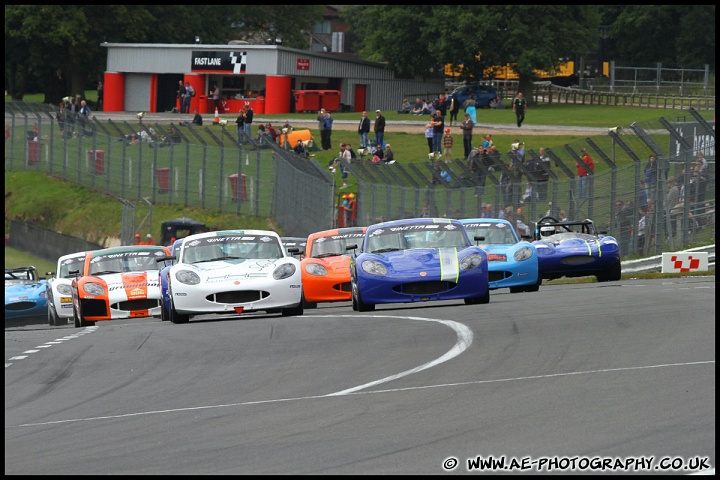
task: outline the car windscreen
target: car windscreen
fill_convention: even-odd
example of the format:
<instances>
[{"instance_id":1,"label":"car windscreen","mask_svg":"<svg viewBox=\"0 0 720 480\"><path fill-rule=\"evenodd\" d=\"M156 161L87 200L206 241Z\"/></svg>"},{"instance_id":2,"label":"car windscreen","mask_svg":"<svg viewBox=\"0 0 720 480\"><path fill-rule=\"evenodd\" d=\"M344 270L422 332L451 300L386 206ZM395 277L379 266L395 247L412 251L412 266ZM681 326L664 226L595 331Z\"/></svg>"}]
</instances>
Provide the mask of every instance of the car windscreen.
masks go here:
<instances>
[{"instance_id":1,"label":"car windscreen","mask_svg":"<svg viewBox=\"0 0 720 480\"><path fill-rule=\"evenodd\" d=\"M226 260L261 259L279 259L285 257L283 247L276 237L264 235L238 235L216 236L193 239L184 242L182 249L181 263L196 263Z\"/></svg>"},{"instance_id":2,"label":"car windscreen","mask_svg":"<svg viewBox=\"0 0 720 480\"><path fill-rule=\"evenodd\" d=\"M159 255L164 253L160 251L128 251L126 252L119 252L97 255L93 256L90 261L89 275L106 275L119 273L136 272L141 272L151 270L158 270L159 266L155 259Z\"/></svg>"},{"instance_id":3,"label":"car windscreen","mask_svg":"<svg viewBox=\"0 0 720 480\"><path fill-rule=\"evenodd\" d=\"M347 246L360 244L364 235L363 231L362 232L352 233L341 234L318 238L313 241L311 246L311 250L307 255L315 258L320 258L332 256L345 255L349 254L346 249Z\"/></svg>"},{"instance_id":4,"label":"car windscreen","mask_svg":"<svg viewBox=\"0 0 720 480\"><path fill-rule=\"evenodd\" d=\"M467 248L469 244L463 229L456 225L442 223L444 224L423 224L390 226L376 229L368 233L365 251L371 253L381 253L396 250L403 250L417 248Z\"/></svg>"},{"instance_id":5,"label":"car windscreen","mask_svg":"<svg viewBox=\"0 0 720 480\"><path fill-rule=\"evenodd\" d=\"M74 275L70 275L70 271L82 270L82 265L85 259L84 255L79 257L74 257L65 259L61 262L60 269L57 274L57 278L74 278Z\"/></svg>"},{"instance_id":6,"label":"car windscreen","mask_svg":"<svg viewBox=\"0 0 720 480\"><path fill-rule=\"evenodd\" d=\"M482 245L501 244L514 244L518 242L516 235L511 226L505 223L491 222L476 222L463 224L471 240L476 236L481 236L485 239L479 243Z\"/></svg>"}]
</instances>

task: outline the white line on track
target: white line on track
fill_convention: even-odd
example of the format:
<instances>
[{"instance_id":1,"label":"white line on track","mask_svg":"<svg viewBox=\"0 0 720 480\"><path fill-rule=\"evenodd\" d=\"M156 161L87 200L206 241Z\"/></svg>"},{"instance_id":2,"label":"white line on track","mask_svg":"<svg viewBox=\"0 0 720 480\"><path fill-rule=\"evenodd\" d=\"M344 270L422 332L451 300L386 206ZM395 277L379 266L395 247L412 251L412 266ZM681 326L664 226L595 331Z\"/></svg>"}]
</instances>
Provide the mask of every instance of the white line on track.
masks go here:
<instances>
[{"instance_id":1,"label":"white line on track","mask_svg":"<svg viewBox=\"0 0 720 480\"><path fill-rule=\"evenodd\" d=\"M14 428L40 426L133 417L139 416L204 410L265 404L326 398L347 395L379 394L391 392L419 390L433 388L443 388L466 385L475 385L516 381L525 381L567 376L601 374L610 372L629 371L636 371L660 368L668 368L715 364L715 360L642 366L601 369L532 376L526 376L501 379L464 382L359 392L359 390L380 384L418 372L447 361L461 353L471 345L473 337L472 331L468 327L453 321L415 317L376 315L363 315L363 317L427 321L439 323L448 326L456 331L458 338L457 342L447 353L432 361L401 373L345 390L329 394L279 399L264 400L171 409L130 413L126 414L72 419L14 425L6 425L6 428ZM307 315L308 318L336 318L340 317L359 318L359 315Z\"/></svg>"}]
</instances>

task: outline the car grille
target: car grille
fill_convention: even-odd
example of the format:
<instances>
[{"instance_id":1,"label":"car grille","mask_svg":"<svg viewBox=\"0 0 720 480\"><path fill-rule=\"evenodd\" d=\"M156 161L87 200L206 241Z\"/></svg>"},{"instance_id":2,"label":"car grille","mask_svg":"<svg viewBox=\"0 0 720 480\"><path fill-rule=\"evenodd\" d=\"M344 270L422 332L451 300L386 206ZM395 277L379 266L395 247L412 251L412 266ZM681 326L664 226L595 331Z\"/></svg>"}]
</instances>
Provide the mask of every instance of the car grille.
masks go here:
<instances>
[{"instance_id":1,"label":"car grille","mask_svg":"<svg viewBox=\"0 0 720 480\"><path fill-rule=\"evenodd\" d=\"M334 286L334 289L337 290L344 292L352 292L352 283L350 282L345 282Z\"/></svg>"},{"instance_id":2,"label":"car grille","mask_svg":"<svg viewBox=\"0 0 720 480\"><path fill-rule=\"evenodd\" d=\"M566 265L583 265L595 262L595 257L586 255L578 255L576 256L570 256L562 258L560 263Z\"/></svg>"},{"instance_id":3,"label":"car grille","mask_svg":"<svg viewBox=\"0 0 720 480\"><path fill-rule=\"evenodd\" d=\"M138 300L132 300L120 302L112 305L112 308L123 311L147 310L161 306L160 305L160 300L156 299L140 299Z\"/></svg>"},{"instance_id":4,"label":"car grille","mask_svg":"<svg viewBox=\"0 0 720 480\"><path fill-rule=\"evenodd\" d=\"M412 282L403 284L393 287L393 290L399 293L411 295L433 294L448 291L454 288L457 284L453 282L443 281L431 281L429 282Z\"/></svg>"},{"instance_id":5,"label":"car grille","mask_svg":"<svg viewBox=\"0 0 720 480\"><path fill-rule=\"evenodd\" d=\"M492 271L488 272L488 279L490 282L494 282L503 280L508 277L511 276L508 272L504 271Z\"/></svg>"},{"instance_id":6,"label":"car grille","mask_svg":"<svg viewBox=\"0 0 720 480\"><path fill-rule=\"evenodd\" d=\"M206 299L211 302L228 304L245 303L249 303L258 301L268 297L270 292L262 291L246 290L248 291L236 291L220 292L206 296Z\"/></svg>"},{"instance_id":7,"label":"car grille","mask_svg":"<svg viewBox=\"0 0 720 480\"><path fill-rule=\"evenodd\" d=\"M18 302L5 305L5 310L12 311L21 311L31 309L36 306L36 302L28 301L24 301L22 302Z\"/></svg>"},{"instance_id":8,"label":"car grille","mask_svg":"<svg viewBox=\"0 0 720 480\"><path fill-rule=\"evenodd\" d=\"M106 310L106 302L103 300L91 299L86 300L82 300L81 303L82 312L83 316L88 316L92 317L97 316L107 316L110 314Z\"/></svg>"}]
</instances>

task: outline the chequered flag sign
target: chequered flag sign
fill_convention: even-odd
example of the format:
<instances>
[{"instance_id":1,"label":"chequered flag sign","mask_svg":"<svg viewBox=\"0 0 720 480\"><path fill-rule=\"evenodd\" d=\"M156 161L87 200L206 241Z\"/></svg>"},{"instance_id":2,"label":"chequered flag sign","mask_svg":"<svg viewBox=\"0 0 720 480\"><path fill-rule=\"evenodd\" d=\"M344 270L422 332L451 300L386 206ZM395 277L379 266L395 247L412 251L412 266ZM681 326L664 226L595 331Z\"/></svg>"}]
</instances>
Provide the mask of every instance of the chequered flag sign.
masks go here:
<instances>
[{"instance_id":1,"label":"chequered flag sign","mask_svg":"<svg viewBox=\"0 0 720 480\"><path fill-rule=\"evenodd\" d=\"M236 55L236 52L230 52L231 63L233 66L233 74L244 74L246 70L247 58L247 52L238 52Z\"/></svg>"}]
</instances>

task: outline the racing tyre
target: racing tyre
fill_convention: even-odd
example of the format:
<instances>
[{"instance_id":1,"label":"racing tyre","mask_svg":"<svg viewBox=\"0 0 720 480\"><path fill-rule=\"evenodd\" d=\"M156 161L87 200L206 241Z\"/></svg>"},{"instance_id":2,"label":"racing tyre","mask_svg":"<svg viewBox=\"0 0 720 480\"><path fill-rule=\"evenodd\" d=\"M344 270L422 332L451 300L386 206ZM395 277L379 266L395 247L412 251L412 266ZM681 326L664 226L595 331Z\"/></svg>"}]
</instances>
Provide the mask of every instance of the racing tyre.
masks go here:
<instances>
[{"instance_id":1,"label":"racing tyre","mask_svg":"<svg viewBox=\"0 0 720 480\"><path fill-rule=\"evenodd\" d=\"M317 307L317 302L308 302L303 293L302 300L302 307L305 309L316 309Z\"/></svg>"},{"instance_id":2,"label":"racing tyre","mask_svg":"<svg viewBox=\"0 0 720 480\"><path fill-rule=\"evenodd\" d=\"M542 283L542 278L538 275L538 280L536 284L528 286L525 289L526 292L535 292L539 291L539 289Z\"/></svg>"},{"instance_id":3,"label":"racing tyre","mask_svg":"<svg viewBox=\"0 0 720 480\"><path fill-rule=\"evenodd\" d=\"M621 264L619 260L615 265L606 271L601 274L596 275L597 280L598 282L617 281L621 280Z\"/></svg>"},{"instance_id":4,"label":"racing tyre","mask_svg":"<svg viewBox=\"0 0 720 480\"><path fill-rule=\"evenodd\" d=\"M371 304L363 302L360 293L357 288L353 288L353 309L360 312L375 311L375 304ZM357 309L355 308L357 305Z\"/></svg>"},{"instance_id":5,"label":"racing tyre","mask_svg":"<svg viewBox=\"0 0 720 480\"><path fill-rule=\"evenodd\" d=\"M90 326L94 326L95 325L95 321L89 321L85 320L83 315L82 312L82 308L80 307L78 312L77 314L79 321L79 326L84 327Z\"/></svg>"},{"instance_id":6,"label":"racing tyre","mask_svg":"<svg viewBox=\"0 0 720 480\"><path fill-rule=\"evenodd\" d=\"M168 321L169 319L169 314L167 310L163 301L161 301L161 313L160 315L161 321Z\"/></svg>"},{"instance_id":7,"label":"racing tyre","mask_svg":"<svg viewBox=\"0 0 720 480\"><path fill-rule=\"evenodd\" d=\"M48 307L48 311L47 315L48 325L52 326L56 325L56 320L57 316L55 311L53 307L49 305Z\"/></svg>"},{"instance_id":8,"label":"racing tyre","mask_svg":"<svg viewBox=\"0 0 720 480\"><path fill-rule=\"evenodd\" d=\"M172 323L179 324L189 323L189 315L182 315L177 312L174 307L173 303L171 301L169 314L169 318Z\"/></svg>"},{"instance_id":9,"label":"racing tyre","mask_svg":"<svg viewBox=\"0 0 720 480\"><path fill-rule=\"evenodd\" d=\"M74 324L75 328L80 328L81 326L79 318L77 313L74 308L73 310L73 314Z\"/></svg>"},{"instance_id":10,"label":"racing tyre","mask_svg":"<svg viewBox=\"0 0 720 480\"><path fill-rule=\"evenodd\" d=\"M490 290L488 289L487 293L483 296L481 296L469 298L464 299L465 304L468 305L485 304L489 303L490 299Z\"/></svg>"}]
</instances>

